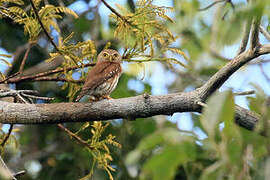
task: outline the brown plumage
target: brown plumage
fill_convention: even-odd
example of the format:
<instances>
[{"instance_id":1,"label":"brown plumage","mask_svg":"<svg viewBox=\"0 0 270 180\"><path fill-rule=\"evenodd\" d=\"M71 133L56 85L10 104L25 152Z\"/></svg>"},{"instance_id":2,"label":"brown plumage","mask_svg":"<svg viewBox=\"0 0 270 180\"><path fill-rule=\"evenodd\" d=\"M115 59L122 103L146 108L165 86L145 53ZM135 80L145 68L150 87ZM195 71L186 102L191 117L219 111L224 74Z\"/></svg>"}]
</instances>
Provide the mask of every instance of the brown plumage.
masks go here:
<instances>
[{"instance_id":1,"label":"brown plumage","mask_svg":"<svg viewBox=\"0 0 270 180\"><path fill-rule=\"evenodd\" d=\"M121 64L121 55L116 51L112 49L105 49L107 50L103 50L98 56L97 59L97 63L89 72L85 81L85 83L79 95L77 96L76 101L78 101L85 95L89 95L95 98L95 100L99 100L101 98L109 98L110 93L114 90L117 84L122 71Z\"/></svg>"}]
</instances>

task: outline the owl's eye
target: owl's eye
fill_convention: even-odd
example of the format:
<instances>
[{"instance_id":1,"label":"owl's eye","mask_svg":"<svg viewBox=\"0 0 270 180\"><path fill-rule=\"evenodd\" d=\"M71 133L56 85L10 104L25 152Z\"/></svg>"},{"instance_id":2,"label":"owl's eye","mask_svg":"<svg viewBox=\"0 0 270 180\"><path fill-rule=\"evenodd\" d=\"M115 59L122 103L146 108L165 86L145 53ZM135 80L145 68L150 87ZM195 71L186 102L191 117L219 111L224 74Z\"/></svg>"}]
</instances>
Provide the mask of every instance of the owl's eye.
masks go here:
<instances>
[{"instance_id":1,"label":"owl's eye","mask_svg":"<svg viewBox=\"0 0 270 180\"><path fill-rule=\"evenodd\" d=\"M114 54L112 55L116 58L118 58L119 55L118 54Z\"/></svg>"},{"instance_id":2,"label":"owl's eye","mask_svg":"<svg viewBox=\"0 0 270 180\"><path fill-rule=\"evenodd\" d=\"M103 57L105 58L109 56L108 55L107 53L103 53Z\"/></svg>"}]
</instances>

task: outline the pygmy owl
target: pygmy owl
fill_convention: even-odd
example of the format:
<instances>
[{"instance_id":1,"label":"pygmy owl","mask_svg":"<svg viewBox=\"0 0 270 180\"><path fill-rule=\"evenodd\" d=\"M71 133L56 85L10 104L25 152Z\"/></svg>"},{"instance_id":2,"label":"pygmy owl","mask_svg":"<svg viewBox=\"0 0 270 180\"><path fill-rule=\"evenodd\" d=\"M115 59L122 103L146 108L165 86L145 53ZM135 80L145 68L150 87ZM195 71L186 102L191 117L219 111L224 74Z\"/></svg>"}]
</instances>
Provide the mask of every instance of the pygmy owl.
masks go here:
<instances>
[{"instance_id":1,"label":"pygmy owl","mask_svg":"<svg viewBox=\"0 0 270 180\"><path fill-rule=\"evenodd\" d=\"M83 87L82 90L78 96L77 95L76 101L78 101L85 95L89 95L95 98L95 100L98 100L102 98L106 98L109 99L110 97L109 98L110 93L114 90L117 84L122 71L121 64L121 60L122 58L120 54L116 51L112 49L106 49L101 52L98 56L96 65L90 70L88 74Z\"/></svg>"}]
</instances>

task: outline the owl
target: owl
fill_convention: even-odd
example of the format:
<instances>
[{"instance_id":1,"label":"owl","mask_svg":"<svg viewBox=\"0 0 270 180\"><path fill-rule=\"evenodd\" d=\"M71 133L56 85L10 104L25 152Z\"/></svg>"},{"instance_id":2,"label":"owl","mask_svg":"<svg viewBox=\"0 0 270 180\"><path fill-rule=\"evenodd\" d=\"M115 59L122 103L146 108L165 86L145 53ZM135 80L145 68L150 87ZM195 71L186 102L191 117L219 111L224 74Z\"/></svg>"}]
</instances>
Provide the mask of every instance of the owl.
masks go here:
<instances>
[{"instance_id":1,"label":"owl","mask_svg":"<svg viewBox=\"0 0 270 180\"><path fill-rule=\"evenodd\" d=\"M80 93L77 97L75 101L78 102L84 95L88 95L94 98L94 100L106 99L110 99L109 95L115 88L118 82L118 80L121 75L122 70L121 65L122 56L116 51L112 49L106 49L101 52L98 56L96 65L90 70L88 74L81 92Z\"/></svg>"}]
</instances>

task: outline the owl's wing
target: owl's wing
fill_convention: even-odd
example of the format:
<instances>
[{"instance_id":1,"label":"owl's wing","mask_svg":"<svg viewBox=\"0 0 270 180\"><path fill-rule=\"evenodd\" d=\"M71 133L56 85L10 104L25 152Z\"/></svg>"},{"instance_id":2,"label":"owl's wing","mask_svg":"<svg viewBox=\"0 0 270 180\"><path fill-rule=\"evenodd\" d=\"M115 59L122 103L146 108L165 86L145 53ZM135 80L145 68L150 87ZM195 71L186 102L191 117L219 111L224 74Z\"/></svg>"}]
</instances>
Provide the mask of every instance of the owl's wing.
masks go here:
<instances>
[{"instance_id":1,"label":"owl's wing","mask_svg":"<svg viewBox=\"0 0 270 180\"><path fill-rule=\"evenodd\" d=\"M93 90L105 82L109 79L121 73L121 67L120 63L104 61L105 62L98 62L89 72L84 85L81 92L78 96L76 100L77 101L81 99L87 92Z\"/></svg>"}]
</instances>

